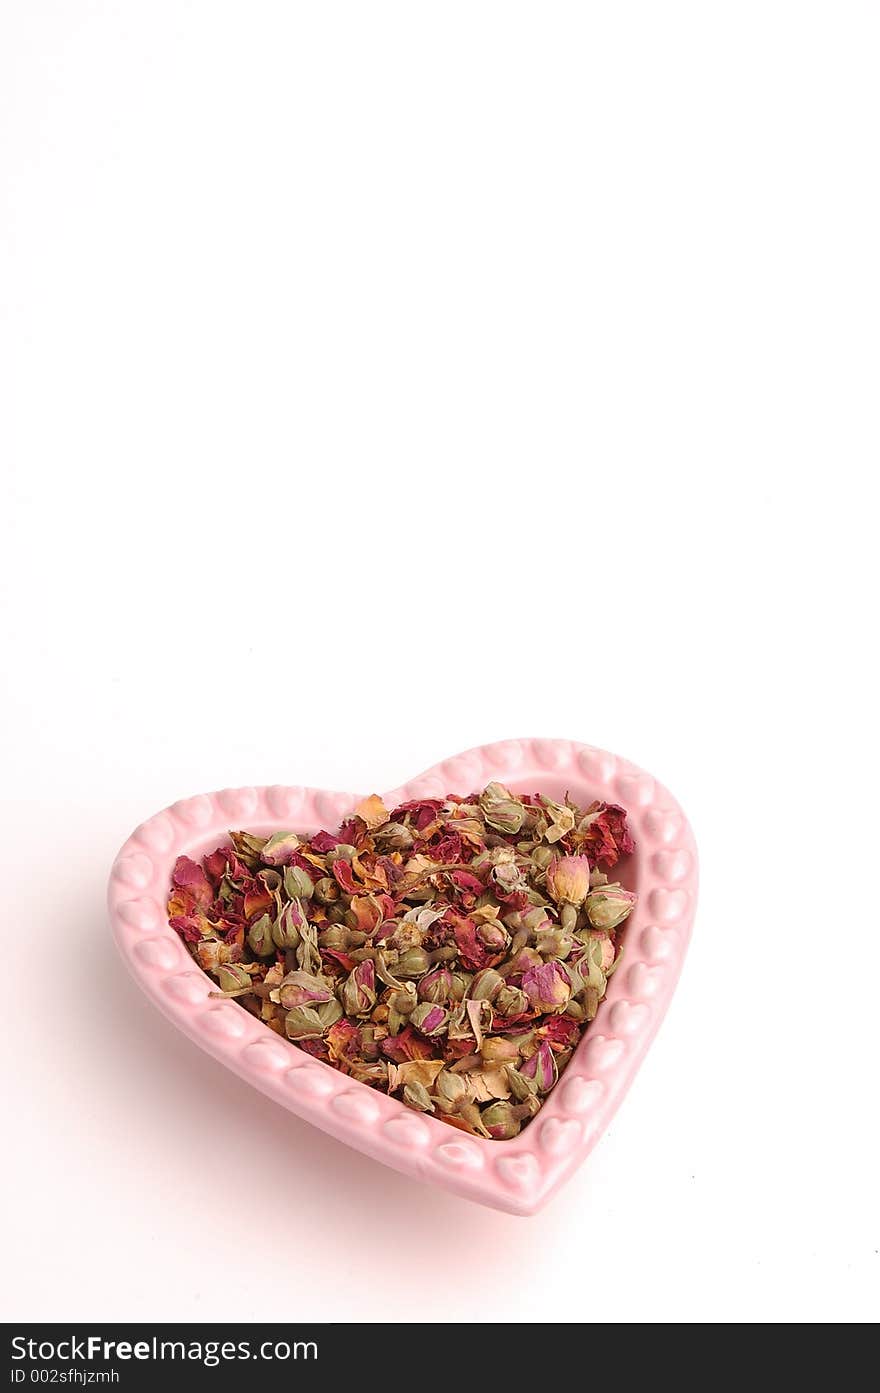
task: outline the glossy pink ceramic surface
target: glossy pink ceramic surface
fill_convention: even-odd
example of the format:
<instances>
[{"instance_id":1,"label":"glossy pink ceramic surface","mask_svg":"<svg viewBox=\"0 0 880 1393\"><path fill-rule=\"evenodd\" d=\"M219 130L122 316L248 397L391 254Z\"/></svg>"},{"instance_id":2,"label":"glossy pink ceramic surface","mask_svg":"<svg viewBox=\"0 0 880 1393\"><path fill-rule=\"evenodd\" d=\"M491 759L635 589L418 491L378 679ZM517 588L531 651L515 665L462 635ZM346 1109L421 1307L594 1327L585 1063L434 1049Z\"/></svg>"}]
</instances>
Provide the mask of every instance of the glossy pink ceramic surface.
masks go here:
<instances>
[{"instance_id":1,"label":"glossy pink ceramic surface","mask_svg":"<svg viewBox=\"0 0 880 1393\"><path fill-rule=\"evenodd\" d=\"M119 950L140 986L165 1015L201 1047L274 1100L345 1143L394 1168L478 1202L520 1215L535 1213L586 1157L618 1108L667 1009L682 966L696 905L697 859L690 827L672 796L647 773L605 751L565 740L500 741L453 757L383 797L389 808L406 799L476 791L494 778L520 792L542 792L557 798L567 791L582 805L598 798L623 804L629 815L637 852L614 871L627 887L639 891L639 904L627 924L623 959L597 1015L538 1117L516 1139L500 1142L474 1138L351 1079L284 1040L233 1002L209 999L213 984L195 963L167 921L165 907L173 864L179 854L197 855L222 842L231 827L257 831L334 829L363 795L282 786L232 789L182 800L139 826L119 852L109 880L109 914Z\"/></svg>"}]
</instances>

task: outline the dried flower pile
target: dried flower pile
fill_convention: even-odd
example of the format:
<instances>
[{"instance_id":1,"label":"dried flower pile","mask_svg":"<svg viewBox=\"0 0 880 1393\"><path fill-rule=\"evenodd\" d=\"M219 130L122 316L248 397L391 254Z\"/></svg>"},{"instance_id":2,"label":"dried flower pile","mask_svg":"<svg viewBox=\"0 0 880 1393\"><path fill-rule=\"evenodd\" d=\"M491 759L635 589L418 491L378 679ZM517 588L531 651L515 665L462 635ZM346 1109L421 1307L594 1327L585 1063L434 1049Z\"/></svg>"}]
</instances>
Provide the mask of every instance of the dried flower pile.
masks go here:
<instances>
[{"instance_id":1,"label":"dried flower pile","mask_svg":"<svg viewBox=\"0 0 880 1393\"><path fill-rule=\"evenodd\" d=\"M410 801L389 812L377 795L365 799L334 836L324 830L308 839L286 831L267 837L240 831L198 863L184 856L176 860L168 916L198 962L219 983L217 995L233 998L280 1034L353 1078L392 1094L410 1107L484 1138L510 1139L535 1115L568 1061L583 1029L594 1018L620 956L620 931L637 898L605 874L634 849L623 808L598 801L585 809L539 795L517 795L492 782L479 795Z\"/></svg>"}]
</instances>

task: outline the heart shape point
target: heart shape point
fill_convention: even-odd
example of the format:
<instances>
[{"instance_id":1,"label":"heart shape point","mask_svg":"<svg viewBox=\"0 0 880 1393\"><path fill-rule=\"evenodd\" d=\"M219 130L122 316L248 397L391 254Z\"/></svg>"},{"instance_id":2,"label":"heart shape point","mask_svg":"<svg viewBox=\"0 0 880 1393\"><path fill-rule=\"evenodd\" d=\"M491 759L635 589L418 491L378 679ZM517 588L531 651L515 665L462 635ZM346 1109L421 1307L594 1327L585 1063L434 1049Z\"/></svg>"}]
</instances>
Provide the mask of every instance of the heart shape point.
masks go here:
<instances>
[{"instance_id":1,"label":"heart shape point","mask_svg":"<svg viewBox=\"0 0 880 1393\"><path fill-rule=\"evenodd\" d=\"M567 740L504 740L451 757L383 797L388 806L413 798L470 793L495 779L520 792L542 792L558 799L568 791L581 804L600 799L623 804L629 815L637 851L620 869L624 884L638 892L639 901L627 925L622 970L613 975L594 1022L586 1029L557 1088L549 1096L538 1117L511 1142L468 1137L305 1054L234 1003L208 999L214 983L192 962L167 920L165 905L175 858L212 850L236 824L267 833L290 828L306 834L338 823L359 801L355 794L290 786L232 789L185 798L143 822L120 850L111 872L108 895L111 924L120 953L145 994L189 1038L259 1090L348 1145L396 1169L480 1203L519 1215L535 1213L586 1157L614 1115L661 1022L681 970L696 905L698 857L688 823L672 797L653 777L611 753Z\"/></svg>"}]
</instances>

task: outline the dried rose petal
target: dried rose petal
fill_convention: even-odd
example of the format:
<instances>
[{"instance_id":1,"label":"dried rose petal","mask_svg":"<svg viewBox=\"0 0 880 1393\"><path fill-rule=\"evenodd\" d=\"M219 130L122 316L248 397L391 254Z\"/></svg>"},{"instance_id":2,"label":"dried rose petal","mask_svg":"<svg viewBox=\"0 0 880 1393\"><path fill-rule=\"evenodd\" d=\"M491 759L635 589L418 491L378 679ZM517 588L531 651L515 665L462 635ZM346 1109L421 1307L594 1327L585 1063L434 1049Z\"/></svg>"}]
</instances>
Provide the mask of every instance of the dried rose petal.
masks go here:
<instances>
[{"instance_id":1,"label":"dried rose petal","mask_svg":"<svg viewBox=\"0 0 880 1393\"><path fill-rule=\"evenodd\" d=\"M335 849L339 844L338 839L328 832L322 830L310 839L309 844L312 851L323 854Z\"/></svg>"},{"instance_id":2,"label":"dried rose petal","mask_svg":"<svg viewBox=\"0 0 880 1393\"><path fill-rule=\"evenodd\" d=\"M367 829L371 831L385 824L389 819L389 813L382 800L378 795L373 794L359 803L355 809L355 816L361 819L366 825Z\"/></svg>"},{"instance_id":3,"label":"dried rose petal","mask_svg":"<svg viewBox=\"0 0 880 1393\"><path fill-rule=\"evenodd\" d=\"M172 885L186 891L199 906L207 907L213 902L214 892L206 874L199 865L186 856L179 856L176 861L172 874Z\"/></svg>"},{"instance_id":4,"label":"dried rose petal","mask_svg":"<svg viewBox=\"0 0 880 1393\"><path fill-rule=\"evenodd\" d=\"M553 1015L546 1019L539 1028L539 1035L550 1043L563 1047L568 1047L575 1044L580 1034L580 1028L577 1022L566 1015Z\"/></svg>"},{"instance_id":5,"label":"dried rose petal","mask_svg":"<svg viewBox=\"0 0 880 1393\"><path fill-rule=\"evenodd\" d=\"M578 835L593 865L602 863L613 868L620 856L631 854L634 850L634 843L627 824L626 811L618 805L597 801L588 810L578 827Z\"/></svg>"},{"instance_id":6,"label":"dried rose petal","mask_svg":"<svg viewBox=\"0 0 880 1393\"><path fill-rule=\"evenodd\" d=\"M407 1026L397 1036L389 1037L382 1041L380 1048L383 1054L399 1064L408 1060L427 1059L435 1057L433 1044L416 1032L411 1026Z\"/></svg>"}]
</instances>

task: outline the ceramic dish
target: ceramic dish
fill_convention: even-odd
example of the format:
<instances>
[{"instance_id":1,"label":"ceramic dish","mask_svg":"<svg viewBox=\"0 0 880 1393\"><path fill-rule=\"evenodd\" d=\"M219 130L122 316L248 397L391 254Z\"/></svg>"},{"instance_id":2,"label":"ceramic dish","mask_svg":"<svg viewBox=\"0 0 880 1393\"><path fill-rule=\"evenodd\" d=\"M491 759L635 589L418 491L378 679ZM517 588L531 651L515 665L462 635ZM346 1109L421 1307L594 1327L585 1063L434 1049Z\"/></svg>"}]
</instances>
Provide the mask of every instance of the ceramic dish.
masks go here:
<instances>
[{"instance_id":1,"label":"ceramic dish","mask_svg":"<svg viewBox=\"0 0 880 1393\"><path fill-rule=\"evenodd\" d=\"M233 1002L209 999L214 983L200 970L168 923L165 908L174 861L181 853L196 857L222 843L231 827L267 834L284 828L310 834L323 827L333 830L363 795L281 786L233 789L186 798L141 824L123 846L113 866L109 886L109 911L115 939L125 962L147 996L184 1033L215 1058L277 1102L352 1147L404 1173L498 1209L521 1215L534 1214L587 1156L619 1106L665 1014L681 969L696 904L697 864L693 838L686 819L671 795L648 774L608 752L564 740L517 740L483 746L447 760L399 789L381 795L389 808L407 799L471 792L496 779L518 792L542 792L558 799L568 792L581 806L599 798L625 806L637 849L614 872L626 887L638 891L639 901L626 926L624 956L593 1023L585 1031L565 1072L534 1121L511 1141L473 1138L345 1075L290 1044Z\"/></svg>"}]
</instances>

